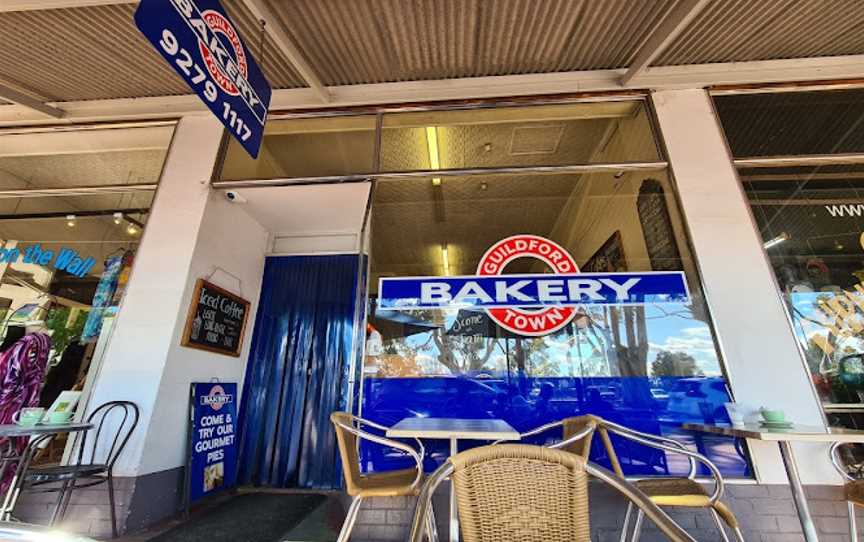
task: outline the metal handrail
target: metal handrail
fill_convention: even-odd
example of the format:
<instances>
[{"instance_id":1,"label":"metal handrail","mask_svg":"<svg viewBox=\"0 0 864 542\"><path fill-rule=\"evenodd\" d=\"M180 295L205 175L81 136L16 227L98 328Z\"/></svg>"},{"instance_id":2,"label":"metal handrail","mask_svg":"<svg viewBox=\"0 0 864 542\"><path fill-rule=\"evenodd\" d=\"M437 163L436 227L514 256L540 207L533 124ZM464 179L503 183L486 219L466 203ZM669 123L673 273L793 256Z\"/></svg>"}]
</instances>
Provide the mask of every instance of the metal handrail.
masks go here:
<instances>
[{"instance_id":1,"label":"metal handrail","mask_svg":"<svg viewBox=\"0 0 864 542\"><path fill-rule=\"evenodd\" d=\"M696 472L696 462L701 463L708 468L714 480L714 489L709 498L709 503L714 504L722 497L724 490L724 481L718 468L705 456L687 449L679 442L667 438L636 431L620 425L604 420L602 423L609 431L649 447L683 455L689 458L691 467L688 476L691 480L695 478Z\"/></svg>"},{"instance_id":2,"label":"metal handrail","mask_svg":"<svg viewBox=\"0 0 864 542\"><path fill-rule=\"evenodd\" d=\"M585 468L587 473L597 478L611 486L644 511L647 515L667 537L675 541L682 541L695 542L695 539L676 523L646 495L632 484L604 468L586 461ZM429 477L421 490L417 503L411 529L410 542L423 542L425 531L425 518L431 503L431 498L438 486L454 472L453 464L448 460Z\"/></svg>"},{"instance_id":3,"label":"metal handrail","mask_svg":"<svg viewBox=\"0 0 864 542\"><path fill-rule=\"evenodd\" d=\"M423 475L423 459L425 455L425 448L419 440L415 439L418 443L420 448L420 452L408 445L401 442L367 432L359 428L352 425L348 425L338 420L331 419L332 423L360 438L365 440L403 451L410 455L416 464L417 474L410 487L413 489L419 485ZM386 431L388 427L355 416L351 416L352 422L361 425L368 425L377 429Z\"/></svg>"}]
</instances>

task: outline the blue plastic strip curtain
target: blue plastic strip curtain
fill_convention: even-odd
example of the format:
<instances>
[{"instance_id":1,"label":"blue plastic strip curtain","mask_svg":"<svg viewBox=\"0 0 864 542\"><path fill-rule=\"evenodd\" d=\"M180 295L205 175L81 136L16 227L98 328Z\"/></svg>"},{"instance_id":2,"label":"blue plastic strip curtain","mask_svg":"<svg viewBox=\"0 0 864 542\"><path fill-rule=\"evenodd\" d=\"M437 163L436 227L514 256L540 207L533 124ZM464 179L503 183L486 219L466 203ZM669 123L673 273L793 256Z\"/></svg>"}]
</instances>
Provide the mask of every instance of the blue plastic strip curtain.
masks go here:
<instances>
[{"instance_id":1,"label":"blue plastic strip curtain","mask_svg":"<svg viewBox=\"0 0 864 542\"><path fill-rule=\"evenodd\" d=\"M239 483L279 487L335 488L341 485L335 436L328 417L332 411L345 408L348 389L347 377L351 363L355 317L359 255L271 257L267 260L241 404Z\"/></svg>"}]
</instances>

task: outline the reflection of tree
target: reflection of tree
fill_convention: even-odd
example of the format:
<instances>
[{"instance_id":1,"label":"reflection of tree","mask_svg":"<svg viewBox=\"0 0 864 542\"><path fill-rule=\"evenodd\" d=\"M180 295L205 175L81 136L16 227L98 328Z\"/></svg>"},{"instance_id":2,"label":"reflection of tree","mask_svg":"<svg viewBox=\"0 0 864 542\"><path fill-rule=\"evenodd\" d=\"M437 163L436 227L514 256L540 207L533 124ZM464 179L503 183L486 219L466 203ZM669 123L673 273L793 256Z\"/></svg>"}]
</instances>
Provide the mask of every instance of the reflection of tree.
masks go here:
<instances>
[{"instance_id":1,"label":"reflection of tree","mask_svg":"<svg viewBox=\"0 0 864 542\"><path fill-rule=\"evenodd\" d=\"M438 361L443 365L453 374L459 374L479 371L484 368L494 352L496 344L496 339L476 336L449 335L442 329L436 329L431 336L438 350Z\"/></svg>"},{"instance_id":2,"label":"reflection of tree","mask_svg":"<svg viewBox=\"0 0 864 542\"><path fill-rule=\"evenodd\" d=\"M656 377L663 376L680 376L684 377L703 376L704 374L697 366L696 361L692 356L684 352L672 352L664 350L659 352L656 357L651 366L651 374Z\"/></svg>"},{"instance_id":3,"label":"reflection of tree","mask_svg":"<svg viewBox=\"0 0 864 542\"><path fill-rule=\"evenodd\" d=\"M610 325L613 339L613 343L621 376L647 376L647 357L649 346L644 306L609 307L609 313Z\"/></svg>"}]
</instances>

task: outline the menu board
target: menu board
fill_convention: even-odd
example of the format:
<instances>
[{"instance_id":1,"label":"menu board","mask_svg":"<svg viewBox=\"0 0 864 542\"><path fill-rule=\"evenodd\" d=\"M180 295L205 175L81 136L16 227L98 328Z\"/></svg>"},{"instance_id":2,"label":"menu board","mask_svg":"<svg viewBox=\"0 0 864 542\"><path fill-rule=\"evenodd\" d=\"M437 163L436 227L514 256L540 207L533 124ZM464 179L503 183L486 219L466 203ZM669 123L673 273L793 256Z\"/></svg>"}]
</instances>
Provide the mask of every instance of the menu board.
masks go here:
<instances>
[{"instance_id":1,"label":"menu board","mask_svg":"<svg viewBox=\"0 0 864 542\"><path fill-rule=\"evenodd\" d=\"M658 180L648 179L642 183L637 200L637 209L645 240L652 270L657 271L680 270L682 264L662 186Z\"/></svg>"},{"instance_id":2,"label":"menu board","mask_svg":"<svg viewBox=\"0 0 864 542\"><path fill-rule=\"evenodd\" d=\"M250 305L248 301L200 278L196 284L181 344L185 346L236 357L240 355Z\"/></svg>"}]
</instances>

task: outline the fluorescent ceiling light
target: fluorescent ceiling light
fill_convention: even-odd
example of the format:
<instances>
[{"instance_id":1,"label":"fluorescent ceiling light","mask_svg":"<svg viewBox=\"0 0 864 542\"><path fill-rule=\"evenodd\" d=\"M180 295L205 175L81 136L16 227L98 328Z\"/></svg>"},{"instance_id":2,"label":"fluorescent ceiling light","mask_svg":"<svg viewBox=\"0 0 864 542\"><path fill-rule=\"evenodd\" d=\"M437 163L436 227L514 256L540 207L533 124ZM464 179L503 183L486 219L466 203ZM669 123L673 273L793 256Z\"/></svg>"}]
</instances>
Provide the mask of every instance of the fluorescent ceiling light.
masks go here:
<instances>
[{"instance_id":1,"label":"fluorescent ceiling light","mask_svg":"<svg viewBox=\"0 0 864 542\"><path fill-rule=\"evenodd\" d=\"M769 249L786 241L790 239L790 235L784 232L772 239L764 243L763 246L765 249Z\"/></svg>"},{"instance_id":2,"label":"fluorescent ceiling light","mask_svg":"<svg viewBox=\"0 0 864 542\"><path fill-rule=\"evenodd\" d=\"M438 143L437 128L435 127L426 127L426 133L428 153L429 155L430 169L436 170L440 169L440 160ZM432 180L433 186L440 186L441 182L440 178L437 177Z\"/></svg>"}]
</instances>

